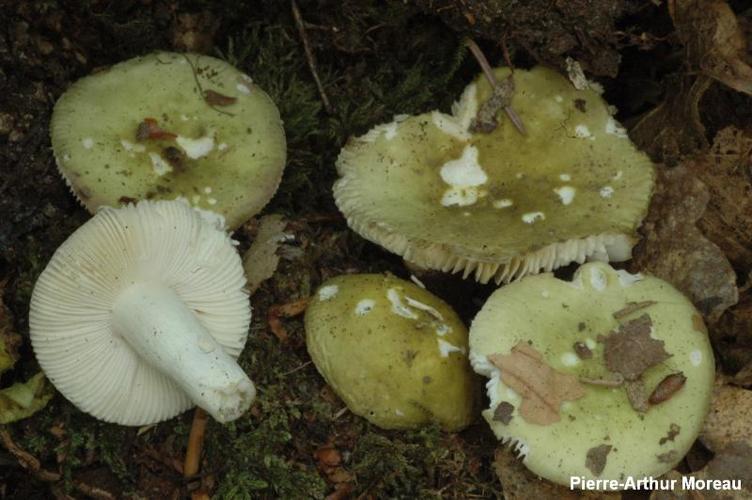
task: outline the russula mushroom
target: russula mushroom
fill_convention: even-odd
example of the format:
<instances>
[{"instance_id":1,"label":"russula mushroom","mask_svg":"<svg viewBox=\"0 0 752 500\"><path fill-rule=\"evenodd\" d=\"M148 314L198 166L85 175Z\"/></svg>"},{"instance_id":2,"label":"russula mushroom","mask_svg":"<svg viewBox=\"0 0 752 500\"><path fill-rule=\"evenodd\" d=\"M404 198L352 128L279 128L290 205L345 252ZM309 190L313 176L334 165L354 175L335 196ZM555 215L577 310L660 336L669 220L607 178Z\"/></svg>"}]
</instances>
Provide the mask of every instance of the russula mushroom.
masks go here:
<instances>
[{"instance_id":1,"label":"russula mushroom","mask_svg":"<svg viewBox=\"0 0 752 500\"><path fill-rule=\"evenodd\" d=\"M486 386L491 406L482 413L500 441L511 444L531 471L551 481L570 486L570 477L622 481L627 477L656 477L670 470L682 459L698 436L709 408L715 372L713 354L702 319L688 299L670 285L658 278L614 270L606 263L589 263L580 268L569 283L548 274L528 277L495 291L473 321L470 331L470 357L474 370L490 379Z\"/></svg>"},{"instance_id":2,"label":"russula mushroom","mask_svg":"<svg viewBox=\"0 0 752 500\"><path fill-rule=\"evenodd\" d=\"M98 206L115 206L142 199L173 199L181 196L194 206L213 211L225 217L228 228L233 229L261 210L275 192L281 179L286 157L285 136L278 110L270 98L243 73L221 60L203 55L160 52L132 59L77 81L61 97L55 105L51 123L51 140L58 167L78 199L93 213Z\"/></svg>"},{"instance_id":3,"label":"russula mushroom","mask_svg":"<svg viewBox=\"0 0 752 500\"><path fill-rule=\"evenodd\" d=\"M412 283L387 275L345 275L328 280L318 289L306 311L305 322L307 348L319 372L352 412L383 428L390 429L414 428L435 421L448 430L458 430L469 424L473 418L474 386L475 378L467 359L467 329L452 309L437 297Z\"/></svg>"},{"instance_id":4,"label":"russula mushroom","mask_svg":"<svg viewBox=\"0 0 752 500\"><path fill-rule=\"evenodd\" d=\"M116 209L104 207L60 246L34 286L30 308L31 343L41 367L58 390L79 408L100 419L126 425L146 425L170 418L196 404L208 411L217 421L226 422L241 416L255 397L255 387L235 361L246 341L251 312L241 262L232 241L213 218L191 207L183 200L170 201L146 201Z\"/></svg>"},{"instance_id":5,"label":"russula mushroom","mask_svg":"<svg viewBox=\"0 0 752 500\"><path fill-rule=\"evenodd\" d=\"M516 90L511 105L524 123L528 134L521 135L510 120L502 119L492 133L473 133L468 130L479 109L493 91L483 77L470 84L449 115L436 111L412 117L400 116L389 124L379 125L365 135L348 141L336 162L340 177L334 186L335 201L355 232L422 267L474 276L480 283L493 279L498 283L587 259L620 261L628 259L635 240L635 231L646 212L653 185L654 169L648 157L634 148L625 131L613 118L606 102L592 90L576 90L567 79L549 69L539 67L529 71L517 70L514 75ZM510 73L505 69L497 69L497 81L503 81Z\"/></svg>"}]
</instances>

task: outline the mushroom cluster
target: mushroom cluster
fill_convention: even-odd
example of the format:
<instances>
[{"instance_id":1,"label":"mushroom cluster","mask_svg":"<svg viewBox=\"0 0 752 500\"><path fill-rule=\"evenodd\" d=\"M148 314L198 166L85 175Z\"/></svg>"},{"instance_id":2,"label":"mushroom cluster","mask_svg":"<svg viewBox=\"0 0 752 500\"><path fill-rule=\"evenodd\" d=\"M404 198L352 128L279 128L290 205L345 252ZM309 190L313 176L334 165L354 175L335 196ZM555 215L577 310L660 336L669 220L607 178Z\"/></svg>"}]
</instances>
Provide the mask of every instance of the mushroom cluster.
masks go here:
<instances>
[{"instance_id":1,"label":"mushroom cluster","mask_svg":"<svg viewBox=\"0 0 752 500\"><path fill-rule=\"evenodd\" d=\"M255 396L255 387L235 361L245 344L251 315L242 264L231 239L213 217L192 208L184 201L144 201L117 209L103 208L60 246L34 286L30 307L31 342L42 369L58 390L79 408L102 420L128 425L145 425L168 419L196 404L204 409L222 423L237 418L249 407Z\"/></svg>"},{"instance_id":2,"label":"mushroom cluster","mask_svg":"<svg viewBox=\"0 0 752 500\"><path fill-rule=\"evenodd\" d=\"M191 205L223 215L232 230L261 210L275 192L281 179L286 157L285 136L278 110L270 98L246 75L222 60L202 55L160 52L129 60L80 80L70 87L56 103L51 123L51 139L58 167L78 199L93 213L100 206L114 207L143 199L172 199L183 196Z\"/></svg>"},{"instance_id":3,"label":"mushroom cluster","mask_svg":"<svg viewBox=\"0 0 752 500\"><path fill-rule=\"evenodd\" d=\"M583 265L569 283L549 274L531 276L497 290L479 312L470 329L470 358L475 371L489 378L487 389L490 407L482 413L498 438L514 447L530 470L542 477L568 486L571 477L617 480L627 477L656 477L670 470L683 458L698 435L709 408L715 372L713 354L701 316L682 294L658 278L617 271L602 262Z\"/></svg>"},{"instance_id":4,"label":"mushroom cluster","mask_svg":"<svg viewBox=\"0 0 752 500\"><path fill-rule=\"evenodd\" d=\"M515 70L516 89L512 104L528 132L521 136L510 121L504 121L491 133L476 133L469 130L481 106L494 92L482 77L467 87L450 115L436 111L413 117L399 116L390 124L379 125L365 135L348 141L336 162L340 177L334 186L335 201L353 230L420 267L474 276L479 282L504 282L589 258L608 261L623 261L630 257L636 230L646 212L653 185L653 167L648 157L635 148L603 99L591 89L577 90L568 80L551 70L540 67L527 71ZM495 70L499 82L509 76L506 68Z\"/></svg>"}]
</instances>

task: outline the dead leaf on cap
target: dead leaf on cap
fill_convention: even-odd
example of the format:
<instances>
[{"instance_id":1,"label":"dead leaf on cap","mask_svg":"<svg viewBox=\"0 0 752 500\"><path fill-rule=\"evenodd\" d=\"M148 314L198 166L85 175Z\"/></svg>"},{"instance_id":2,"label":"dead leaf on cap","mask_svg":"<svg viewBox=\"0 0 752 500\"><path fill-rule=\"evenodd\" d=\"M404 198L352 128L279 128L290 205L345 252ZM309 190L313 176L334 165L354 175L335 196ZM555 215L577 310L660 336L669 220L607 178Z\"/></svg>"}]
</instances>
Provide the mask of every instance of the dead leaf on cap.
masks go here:
<instances>
[{"instance_id":1,"label":"dead leaf on cap","mask_svg":"<svg viewBox=\"0 0 752 500\"><path fill-rule=\"evenodd\" d=\"M689 170L707 186L710 194L710 199L706 209L697 223L698 228L703 232L705 236L718 245L733 265L739 269L752 270L752 132L745 132L733 127L727 127L717 133L710 151L686 163Z\"/></svg>"},{"instance_id":2,"label":"dead leaf on cap","mask_svg":"<svg viewBox=\"0 0 752 500\"><path fill-rule=\"evenodd\" d=\"M634 410L643 413L647 412L649 408L648 399L644 383L640 377L636 380L626 381L624 386L627 397L630 404Z\"/></svg>"},{"instance_id":3,"label":"dead leaf on cap","mask_svg":"<svg viewBox=\"0 0 752 500\"><path fill-rule=\"evenodd\" d=\"M736 285L736 276L729 262L719 247L707 239L694 224L703 215L709 200L708 188L682 165L672 169L659 169L656 193L652 198L649 213L643 224L644 239L635 250L634 264L637 270L644 271L668 281L689 297L707 319L714 323L727 308L738 301L738 291Z\"/></svg>"},{"instance_id":4,"label":"dead leaf on cap","mask_svg":"<svg viewBox=\"0 0 752 500\"><path fill-rule=\"evenodd\" d=\"M733 442L742 441L752 447L752 391L728 385L716 385L710 411L700 435L701 442L710 450L717 452Z\"/></svg>"},{"instance_id":5,"label":"dead leaf on cap","mask_svg":"<svg viewBox=\"0 0 752 500\"><path fill-rule=\"evenodd\" d=\"M596 477L600 475L605 468L607 461L607 457L613 446L605 444L590 448L587 452L585 463L586 468L592 472Z\"/></svg>"},{"instance_id":6,"label":"dead leaf on cap","mask_svg":"<svg viewBox=\"0 0 752 500\"><path fill-rule=\"evenodd\" d=\"M650 395L648 402L653 405L662 403L672 398L674 394L682 388L686 382L686 376L681 372L677 372L668 375L661 380Z\"/></svg>"},{"instance_id":7,"label":"dead leaf on cap","mask_svg":"<svg viewBox=\"0 0 752 500\"><path fill-rule=\"evenodd\" d=\"M501 422L503 424L507 425L513 419L514 406L507 402L503 401L499 403L494 411L493 420Z\"/></svg>"},{"instance_id":8,"label":"dead leaf on cap","mask_svg":"<svg viewBox=\"0 0 752 500\"><path fill-rule=\"evenodd\" d=\"M585 389L574 375L559 372L550 367L539 352L525 342L518 342L508 355L494 354L488 356L489 361L500 369L504 383L516 392L522 397L522 402L519 408L519 414L526 422L541 425L549 425L560 420L559 409L563 401L579 399L585 395Z\"/></svg>"},{"instance_id":9,"label":"dead leaf on cap","mask_svg":"<svg viewBox=\"0 0 752 500\"><path fill-rule=\"evenodd\" d=\"M668 359L670 355L665 350L663 341L655 339L650 336L652 321L647 313L642 315L619 326L618 330L610 332L605 338L604 356L606 367L612 372L621 374L627 380L637 380L645 370Z\"/></svg>"},{"instance_id":10,"label":"dead leaf on cap","mask_svg":"<svg viewBox=\"0 0 752 500\"><path fill-rule=\"evenodd\" d=\"M685 46L686 60L690 71L703 73L740 92L752 94L752 68L748 62L750 58L747 49L747 41L734 13L725 0L669 0L668 5L669 11L675 26L677 35Z\"/></svg>"},{"instance_id":11,"label":"dead leaf on cap","mask_svg":"<svg viewBox=\"0 0 752 500\"><path fill-rule=\"evenodd\" d=\"M249 293L252 295L264 281L272 277L278 266L280 258L276 253L280 245L289 237L285 230L288 222L280 214L273 214L262 217L259 222L257 234L250 247L243 257L243 264L248 284Z\"/></svg>"},{"instance_id":12,"label":"dead leaf on cap","mask_svg":"<svg viewBox=\"0 0 752 500\"><path fill-rule=\"evenodd\" d=\"M574 491L565 486L542 480L526 468L520 460L516 458L511 450L503 446L496 448L493 468L501 483L503 498L507 500L528 500L532 498L572 500L580 499L595 500L614 500L621 499L621 492Z\"/></svg>"}]
</instances>

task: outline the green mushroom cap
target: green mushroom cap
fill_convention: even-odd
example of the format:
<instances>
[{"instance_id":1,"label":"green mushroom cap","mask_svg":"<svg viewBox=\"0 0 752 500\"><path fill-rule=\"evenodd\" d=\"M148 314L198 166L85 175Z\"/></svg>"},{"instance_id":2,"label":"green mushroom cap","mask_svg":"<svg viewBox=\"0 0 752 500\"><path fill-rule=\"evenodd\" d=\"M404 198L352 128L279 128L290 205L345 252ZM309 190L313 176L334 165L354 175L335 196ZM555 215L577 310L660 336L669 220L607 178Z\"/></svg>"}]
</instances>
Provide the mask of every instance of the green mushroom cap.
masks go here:
<instances>
[{"instance_id":1,"label":"green mushroom cap","mask_svg":"<svg viewBox=\"0 0 752 500\"><path fill-rule=\"evenodd\" d=\"M415 284L387 275L368 275L345 275L328 280L319 288L307 310L305 318L306 337L308 350L318 370L352 412L365 418L377 426L388 429L414 428L434 421L448 430L458 430L471 423L475 398L474 377L467 358L467 329L449 305Z\"/></svg>"},{"instance_id":2,"label":"green mushroom cap","mask_svg":"<svg viewBox=\"0 0 752 500\"><path fill-rule=\"evenodd\" d=\"M532 472L552 481L569 486L571 477L623 481L627 478L656 477L671 469L684 457L700 431L709 408L715 371L713 354L702 319L689 301L669 284L657 278L620 272L601 262L582 265L570 283L546 274L529 277L495 291L474 320L470 330L471 362L475 371L490 378L487 389L491 407L482 413L499 439L512 445Z\"/></svg>"},{"instance_id":3,"label":"green mushroom cap","mask_svg":"<svg viewBox=\"0 0 752 500\"><path fill-rule=\"evenodd\" d=\"M59 169L80 201L93 213L99 206L116 206L142 199L171 199L183 197L194 206L225 216L228 228L235 228L263 208L277 190L286 160L285 136L277 108L271 100L248 76L221 60L203 55L161 52L135 58L79 80L64 93L55 106L51 124L52 145Z\"/></svg>"},{"instance_id":4,"label":"green mushroom cap","mask_svg":"<svg viewBox=\"0 0 752 500\"><path fill-rule=\"evenodd\" d=\"M529 71L517 70L514 74L516 91L510 103L527 128L527 135L521 135L507 118L499 118L499 125L492 133L474 133L469 130L481 106L492 94L491 86L481 77L466 88L451 115L436 111L412 117L399 116L390 124L380 125L363 136L351 139L341 152L337 164L340 178L334 185L335 201L356 232L422 267L473 276L479 281L504 282L592 257L602 260L628 260L638 227L646 212L653 185L654 169L648 157L637 150L614 118L606 102L593 90L578 90L557 72L539 67ZM495 70L499 82L510 74L506 68Z\"/></svg>"}]
</instances>

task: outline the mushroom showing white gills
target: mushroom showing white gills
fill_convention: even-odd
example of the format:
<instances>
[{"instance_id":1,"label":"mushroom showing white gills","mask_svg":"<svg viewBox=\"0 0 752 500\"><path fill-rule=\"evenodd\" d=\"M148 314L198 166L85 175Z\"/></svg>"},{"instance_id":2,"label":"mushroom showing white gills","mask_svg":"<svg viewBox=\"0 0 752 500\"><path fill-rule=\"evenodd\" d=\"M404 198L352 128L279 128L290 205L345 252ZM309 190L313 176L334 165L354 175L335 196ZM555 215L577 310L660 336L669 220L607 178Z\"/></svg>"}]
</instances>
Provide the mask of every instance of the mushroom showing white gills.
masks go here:
<instances>
[{"instance_id":1,"label":"mushroom showing white gills","mask_svg":"<svg viewBox=\"0 0 752 500\"><path fill-rule=\"evenodd\" d=\"M160 52L129 60L75 82L56 103L51 122L51 140L58 167L78 199L93 213L98 206L116 206L137 200L186 198L191 205L218 213L225 217L228 227L233 230L264 207L278 187L286 160L285 136L279 113L271 98L246 75L222 60L203 55Z\"/></svg>"},{"instance_id":2,"label":"mushroom showing white gills","mask_svg":"<svg viewBox=\"0 0 752 500\"><path fill-rule=\"evenodd\" d=\"M351 227L363 236L421 267L472 276L481 283L493 280L500 283L588 259L607 261L626 261L636 240L635 232L647 210L653 184L653 168L649 158L634 147L623 128L615 121L606 102L592 90L576 90L566 78L548 69L538 68L514 71L516 91L511 104L528 131L523 137L506 117L492 133L474 133L469 130L481 104L491 95L491 88L484 78L468 85L451 115L436 111L413 117L399 116L391 123L377 126L363 136L351 139L341 152L337 162L340 179L334 184L334 198ZM508 76L508 70L496 70L499 82Z\"/></svg>"},{"instance_id":3,"label":"mushroom showing white gills","mask_svg":"<svg viewBox=\"0 0 752 500\"><path fill-rule=\"evenodd\" d=\"M235 361L246 341L251 313L241 261L230 238L214 219L180 201L144 201L118 209L104 208L66 240L53 257L35 285L30 306L31 341L40 365L58 390L76 406L100 419L127 425L145 425L168 419L197 404L221 422L233 420L247 410L255 396L255 387Z\"/></svg>"},{"instance_id":4,"label":"mushroom showing white gills","mask_svg":"<svg viewBox=\"0 0 752 500\"><path fill-rule=\"evenodd\" d=\"M548 274L530 276L494 292L473 321L470 331L470 360L476 372L488 377L487 390L491 407L482 413L499 440L514 447L529 470L542 477L567 486L572 477L623 481L627 477L657 477L673 468L685 455L698 436L709 409L715 373L713 352L701 317L688 300L672 286L658 278L614 270L606 263L587 263L579 269L570 283Z\"/></svg>"}]
</instances>

